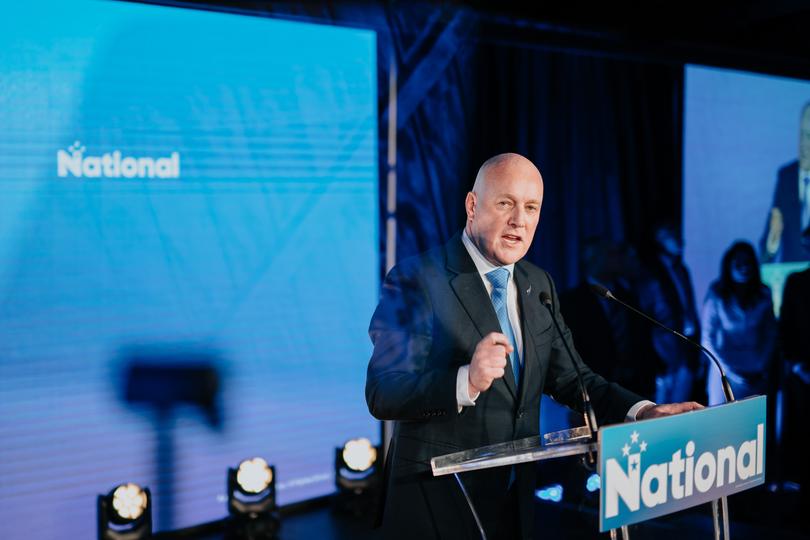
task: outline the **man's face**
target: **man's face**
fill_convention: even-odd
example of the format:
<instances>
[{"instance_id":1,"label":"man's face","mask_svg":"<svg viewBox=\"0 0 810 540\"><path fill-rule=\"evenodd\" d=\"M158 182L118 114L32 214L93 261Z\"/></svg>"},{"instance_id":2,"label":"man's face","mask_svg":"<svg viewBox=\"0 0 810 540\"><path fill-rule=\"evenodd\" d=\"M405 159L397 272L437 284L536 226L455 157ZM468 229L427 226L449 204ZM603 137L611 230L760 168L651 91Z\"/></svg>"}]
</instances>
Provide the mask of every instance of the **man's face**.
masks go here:
<instances>
[{"instance_id":1,"label":"man's face","mask_svg":"<svg viewBox=\"0 0 810 540\"><path fill-rule=\"evenodd\" d=\"M800 125L800 140L799 153L801 168L806 169L810 168L810 107L806 107L803 112Z\"/></svg>"},{"instance_id":2,"label":"man's face","mask_svg":"<svg viewBox=\"0 0 810 540\"><path fill-rule=\"evenodd\" d=\"M524 160L500 165L489 170L480 188L467 194L466 207L468 219L467 232L475 245L490 262L496 265L508 265L516 262L525 256L532 242L539 220L543 194L542 179L537 170L528 160Z\"/></svg>"}]
</instances>

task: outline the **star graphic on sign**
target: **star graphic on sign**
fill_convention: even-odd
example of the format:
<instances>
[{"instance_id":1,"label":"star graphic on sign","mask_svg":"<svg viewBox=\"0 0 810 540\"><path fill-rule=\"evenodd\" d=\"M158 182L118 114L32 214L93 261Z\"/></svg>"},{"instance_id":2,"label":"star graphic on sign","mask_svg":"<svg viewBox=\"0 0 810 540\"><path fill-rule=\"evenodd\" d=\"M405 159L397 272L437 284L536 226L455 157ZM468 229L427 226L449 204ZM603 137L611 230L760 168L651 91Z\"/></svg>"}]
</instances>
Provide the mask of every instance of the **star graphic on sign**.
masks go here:
<instances>
[{"instance_id":1,"label":"star graphic on sign","mask_svg":"<svg viewBox=\"0 0 810 540\"><path fill-rule=\"evenodd\" d=\"M638 442L639 434L638 432L634 430L631 435L631 441L632 443L636 443Z\"/></svg>"},{"instance_id":2,"label":"star graphic on sign","mask_svg":"<svg viewBox=\"0 0 810 540\"><path fill-rule=\"evenodd\" d=\"M646 441L642 441L640 444L640 451L642 452L646 451L647 447L647 445Z\"/></svg>"},{"instance_id":3,"label":"star graphic on sign","mask_svg":"<svg viewBox=\"0 0 810 540\"><path fill-rule=\"evenodd\" d=\"M622 447L623 456L629 456L630 447L626 444Z\"/></svg>"},{"instance_id":4,"label":"star graphic on sign","mask_svg":"<svg viewBox=\"0 0 810 540\"><path fill-rule=\"evenodd\" d=\"M637 469L638 465L638 463L634 462L630 464L630 467L631 471L635 471Z\"/></svg>"}]
</instances>

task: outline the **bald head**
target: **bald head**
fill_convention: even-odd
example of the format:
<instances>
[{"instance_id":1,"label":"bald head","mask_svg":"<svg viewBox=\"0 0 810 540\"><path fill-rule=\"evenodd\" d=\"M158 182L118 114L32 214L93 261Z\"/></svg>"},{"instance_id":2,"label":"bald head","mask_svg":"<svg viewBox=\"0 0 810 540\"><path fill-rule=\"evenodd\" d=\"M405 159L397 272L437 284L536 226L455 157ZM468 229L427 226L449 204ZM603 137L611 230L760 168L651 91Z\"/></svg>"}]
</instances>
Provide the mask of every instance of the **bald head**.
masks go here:
<instances>
[{"instance_id":1,"label":"bald head","mask_svg":"<svg viewBox=\"0 0 810 540\"><path fill-rule=\"evenodd\" d=\"M542 187L542 177L536 166L529 160L520 154L512 153L503 153L492 157L485 161L479 169L473 187L473 191L480 194L485 189L487 185L501 178L513 176L517 175L523 177L527 180L535 179L539 181Z\"/></svg>"},{"instance_id":2,"label":"bald head","mask_svg":"<svg viewBox=\"0 0 810 540\"><path fill-rule=\"evenodd\" d=\"M509 265L518 261L525 255L531 244L539 219L543 196L543 182L539 171L531 161L515 153L505 153L490 158L480 168L472 190L467 196L465 203L467 214L467 234L484 257L497 266Z\"/></svg>"}]
</instances>

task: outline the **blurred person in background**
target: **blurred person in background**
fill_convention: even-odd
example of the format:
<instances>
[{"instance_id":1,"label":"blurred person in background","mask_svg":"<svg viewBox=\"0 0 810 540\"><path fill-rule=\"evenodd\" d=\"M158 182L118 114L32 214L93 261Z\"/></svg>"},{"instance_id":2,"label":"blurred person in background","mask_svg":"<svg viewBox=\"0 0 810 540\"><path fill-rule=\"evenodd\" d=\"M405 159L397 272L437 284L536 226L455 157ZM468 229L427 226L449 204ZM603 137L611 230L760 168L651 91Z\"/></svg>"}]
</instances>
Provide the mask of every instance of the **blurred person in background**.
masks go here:
<instances>
[{"instance_id":1,"label":"blurred person in background","mask_svg":"<svg viewBox=\"0 0 810 540\"><path fill-rule=\"evenodd\" d=\"M755 249L749 242L737 241L728 248L722 259L719 278L711 284L702 308L702 344L714 354L723 366L736 400L753 395L766 395L769 390L769 375L777 339L777 327L770 289L762 283ZM707 380L707 391L710 406L725 402L718 369L709 369Z\"/></svg>"},{"instance_id":2,"label":"blurred person in background","mask_svg":"<svg viewBox=\"0 0 810 540\"><path fill-rule=\"evenodd\" d=\"M590 284L595 283L607 287L619 298L634 305L640 301L634 290L639 271L639 266L634 250L627 244L610 242L599 237L591 237L583 242L580 252L580 267L583 277L579 285L561 294L560 299L562 313L574 336L588 336L577 342L578 351L594 371L647 398L655 396L655 377L660 368L660 362L652 347L650 325L615 302L599 297L591 291Z\"/></svg>"},{"instance_id":3,"label":"blurred person in background","mask_svg":"<svg viewBox=\"0 0 810 540\"><path fill-rule=\"evenodd\" d=\"M643 310L664 325L677 331L694 341L700 342L700 325L690 273L683 261L683 243L675 225L669 222L660 222L651 229L654 254L646 264L646 274L639 287L639 299ZM704 401L704 393L701 383L705 371L699 350L676 336L654 326L651 330L653 347L661 362L663 367L656 377L656 402L662 403L693 399Z\"/></svg>"}]
</instances>

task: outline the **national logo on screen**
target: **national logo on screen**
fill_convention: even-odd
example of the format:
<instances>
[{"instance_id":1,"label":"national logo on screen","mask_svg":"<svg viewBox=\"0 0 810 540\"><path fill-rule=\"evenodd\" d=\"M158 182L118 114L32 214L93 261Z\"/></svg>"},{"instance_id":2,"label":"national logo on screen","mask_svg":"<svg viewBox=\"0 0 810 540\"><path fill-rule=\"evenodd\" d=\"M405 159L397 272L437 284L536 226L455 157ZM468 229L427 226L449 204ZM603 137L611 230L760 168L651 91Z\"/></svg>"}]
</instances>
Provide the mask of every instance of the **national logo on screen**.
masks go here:
<instances>
[{"instance_id":1,"label":"national logo on screen","mask_svg":"<svg viewBox=\"0 0 810 540\"><path fill-rule=\"evenodd\" d=\"M648 443L642 439L638 431L633 431L629 439L620 449L621 457L606 459L603 487L605 491L605 518L612 518L619 514L619 499L623 501L630 512L636 512L643 506L648 508L667 503L670 497L674 499L685 499L705 493L726 483L746 482L750 478L763 473L764 425L760 423L757 427L757 438L741 442L738 446L730 445L705 451L696 456L696 443L690 440L680 449L670 455L660 456L647 466L642 466L643 456L650 457Z\"/></svg>"},{"instance_id":2,"label":"national logo on screen","mask_svg":"<svg viewBox=\"0 0 810 540\"><path fill-rule=\"evenodd\" d=\"M180 178L180 154L175 151L166 156L153 157L149 156L133 156L125 155L119 150L115 150L98 155L90 155L86 153L86 148L78 139L66 151L61 149L57 151L57 176L64 178L68 177L101 178L146 178L175 179Z\"/></svg>"}]
</instances>

